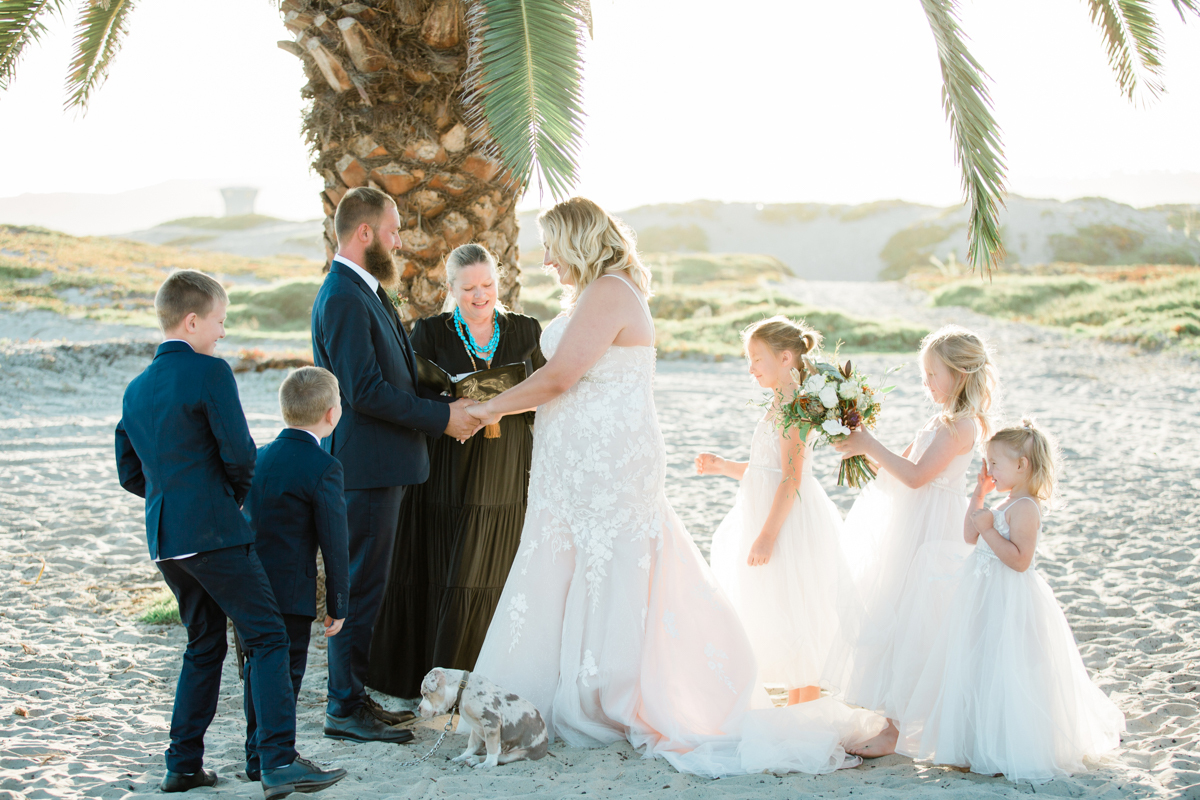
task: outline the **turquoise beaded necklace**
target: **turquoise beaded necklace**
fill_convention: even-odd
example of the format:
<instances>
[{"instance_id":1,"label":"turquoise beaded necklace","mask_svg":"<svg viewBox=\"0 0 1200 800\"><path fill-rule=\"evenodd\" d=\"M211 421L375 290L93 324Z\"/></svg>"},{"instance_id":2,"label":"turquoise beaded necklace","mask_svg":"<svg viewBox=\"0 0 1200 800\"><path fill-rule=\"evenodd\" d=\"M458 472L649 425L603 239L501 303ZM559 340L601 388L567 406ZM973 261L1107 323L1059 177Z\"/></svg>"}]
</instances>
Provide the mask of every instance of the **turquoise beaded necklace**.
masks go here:
<instances>
[{"instance_id":1,"label":"turquoise beaded necklace","mask_svg":"<svg viewBox=\"0 0 1200 800\"><path fill-rule=\"evenodd\" d=\"M498 347L500 332L498 309L493 309L493 333L487 345L481 346L476 343L462 315L461 309L456 307L453 314L454 325L456 332L473 363L475 358L477 357L489 364L493 358Z\"/></svg>"}]
</instances>

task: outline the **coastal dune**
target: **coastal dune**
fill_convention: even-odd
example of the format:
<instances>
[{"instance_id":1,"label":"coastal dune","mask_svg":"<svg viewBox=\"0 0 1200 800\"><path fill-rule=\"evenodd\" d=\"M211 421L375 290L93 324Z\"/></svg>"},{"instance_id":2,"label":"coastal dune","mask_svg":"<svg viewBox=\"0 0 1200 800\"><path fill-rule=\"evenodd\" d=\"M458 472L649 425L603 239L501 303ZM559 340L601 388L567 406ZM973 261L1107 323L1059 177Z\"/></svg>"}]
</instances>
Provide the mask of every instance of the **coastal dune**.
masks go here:
<instances>
[{"instance_id":1,"label":"coastal dune","mask_svg":"<svg viewBox=\"0 0 1200 800\"><path fill-rule=\"evenodd\" d=\"M466 740L454 734L422 765L400 766L429 751L446 718L420 723L413 746L344 743L322 738L326 655L322 638L314 638L298 712L298 747L305 756L348 768L350 777L321 795L331 798L611 797L615 798L836 797L992 798L1036 793L1075 797L1200 797L1200 664L1197 533L1200 523L1200 368L1185 355L1145 353L949 308L927 308L922 295L899 285L796 282L781 287L806 303L852 308L860 316L896 316L933 327L953 320L979 331L994 344L1005 383L1004 411L1009 419L1031 414L1058 437L1066 457L1062 504L1048 516L1037 563L1063 605L1093 679L1126 713L1129 728L1120 751L1088 773L1037 787L918 764L896 755L827 776L748 776L714 781L677 774L665 762L643 759L625 743L590 751L554 744L547 758L479 772L449 762ZM141 501L119 488L111 441L125 384L150 360L154 343L126 338L83 343L115 332L67 322L36 326L72 341L22 343L32 328L19 314L0 315L0 384L0 799L158 796L174 688L186 635L181 627L149 625L136 620L165 588L146 552ZM734 481L692 476L691 459L702 449L744 459L763 396L739 363L660 362L655 397L668 448L668 496L703 550L734 497ZM233 667L225 669L220 705L207 739L206 763L220 775L218 787L195 793L258 799L260 786L243 780L241 688ZM899 387L887 398L879 435L899 449L933 411L922 396L915 354L853 357L871 375L908 361L890 380ZM256 442L268 442L281 426L275 395L283 372L239 374L241 398ZM817 450L817 476L844 512L854 493L835 486L836 453Z\"/></svg>"}]
</instances>

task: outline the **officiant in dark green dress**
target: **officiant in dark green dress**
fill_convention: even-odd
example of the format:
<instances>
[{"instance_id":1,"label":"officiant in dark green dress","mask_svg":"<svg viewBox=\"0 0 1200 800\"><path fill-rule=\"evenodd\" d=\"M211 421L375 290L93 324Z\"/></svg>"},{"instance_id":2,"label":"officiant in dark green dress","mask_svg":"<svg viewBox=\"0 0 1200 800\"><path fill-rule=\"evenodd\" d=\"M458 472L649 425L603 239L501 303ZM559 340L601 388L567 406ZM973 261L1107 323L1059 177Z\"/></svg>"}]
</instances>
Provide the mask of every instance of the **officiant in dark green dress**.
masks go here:
<instances>
[{"instance_id":1,"label":"officiant in dark green dress","mask_svg":"<svg viewBox=\"0 0 1200 800\"><path fill-rule=\"evenodd\" d=\"M433 666L472 670L520 542L527 501L527 489L532 450L534 412L502 418L499 437L489 439L483 429L462 444L448 435L429 440L430 474L426 483L411 487L403 500L387 589L374 631L367 684L394 697L419 697L422 678ZM453 376L524 361L529 374L546 363L539 346L541 327L535 318L506 311L498 301L499 271L495 258L479 244L456 247L446 258L447 290L455 309L416 321L410 336L414 350Z\"/></svg>"}]
</instances>

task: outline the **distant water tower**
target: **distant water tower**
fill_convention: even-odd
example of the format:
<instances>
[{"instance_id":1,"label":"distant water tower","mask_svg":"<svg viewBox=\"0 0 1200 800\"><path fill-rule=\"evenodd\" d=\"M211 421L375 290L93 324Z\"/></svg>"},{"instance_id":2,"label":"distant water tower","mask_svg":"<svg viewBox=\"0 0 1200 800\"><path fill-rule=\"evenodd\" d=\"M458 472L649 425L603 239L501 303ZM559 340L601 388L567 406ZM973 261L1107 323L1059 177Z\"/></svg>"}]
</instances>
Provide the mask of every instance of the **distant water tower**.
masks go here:
<instances>
[{"instance_id":1,"label":"distant water tower","mask_svg":"<svg viewBox=\"0 0 1200 800\"><path fill-rule=\"evenodd\" d=\"M258 189L251 187L227 187L220 190L225 203L225 217L249 215L254 214L255 201Z\"/></svg>"}]
</instances>

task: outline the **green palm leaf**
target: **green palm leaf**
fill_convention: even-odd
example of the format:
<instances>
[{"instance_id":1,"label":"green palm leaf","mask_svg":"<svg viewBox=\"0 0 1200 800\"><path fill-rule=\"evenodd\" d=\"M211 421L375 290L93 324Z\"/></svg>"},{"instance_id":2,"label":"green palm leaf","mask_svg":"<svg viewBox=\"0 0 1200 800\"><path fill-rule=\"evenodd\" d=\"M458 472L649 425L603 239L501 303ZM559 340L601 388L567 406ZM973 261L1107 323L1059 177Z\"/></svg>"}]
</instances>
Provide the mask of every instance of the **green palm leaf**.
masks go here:
<instances>
[{"instance_id":1,"label":"green palm leaf","mask_svg":"<svg viewBox=\"0 0 1200 800\"><path fill-rule=\"evenodd\" d=\"M50 13L62 13L65 0L1 0L0 5L0 91L7 90L15 74L17 62L24 51L29 45L37 41L47 30L43 21Z\"/></svg>"},{"instance_id":2,"label":"green palm leaf","mask_svg":"<svg viewBox=\"0 0 1200 800\"><path fill-rule=\"evenodd\" d=\"M1172 4L1182 20L1186 23L1185 11L1189 11L1200 16L1200 2L1197 0L1171 0Z\"/></svg>"},{"instance_id":3,"label":"green palm leaf","mask_svg":"<svg viewBox=\"0 0 1200 800\"><path fill-rule=\"evenodd\" d=\"M1005 254L999 231L999 210L1003 206L1005 167L999 130L991 112L991 98L984 82L986 74L967 49L957 20L954 0L921 0L937 45L943 80L942 100L944 110L951 127L956 149L956 159L962 171L962 184L970 209L968 229L968 258L971 265L989 273L1000 264Z\"/></svg>"},{"instance_id":4,"label":"green palm leaf","mask_svg":"<svg viewBox=\"0 0 1200 800\"><path fill-rule=\"evenodd\" d=\"M127 32L128 18L133 8L133 0L91 0L77 22L74 43L74 53L66 83L69 96L65 104L67 108L86 109L92 94L105 80L112 58L119 50L124 36Z\"/></svg>"},{"instance_id":5,"label":"green palm leaf","mask_svg":"<svg viewBox=\"0 0 1200 800\"><path fill-rule=\"evenodd\" d=\"M471 28L471 67L468 74L468 120L478 130L488 132L495 154L510 172L512 182L523 191L535 171L555 197L565 196L577 180L579 147L582 139L581 40L585 26L584 4L576 0L479 0L471 6L468 17Z\"/></svg>"},{"instance_id":6,"label":"green palm leaf","mask_svg":"<svg viewBox=\"0 0 1200 800\"><path fill-rule=\"evenodd\" d=\"M1140 82L1151 97L1157 97L1162 93L1161 70L1162 43L1155 17L1146 0L1088 0L1092 21L1099 27L1104 38L1109 62L1121 91L1131 101ZM1194 0L1181 0L1185 3L1194 4ZM1176 8L1182 13L1177 2Z\"/></svg>"}]
</instances>

